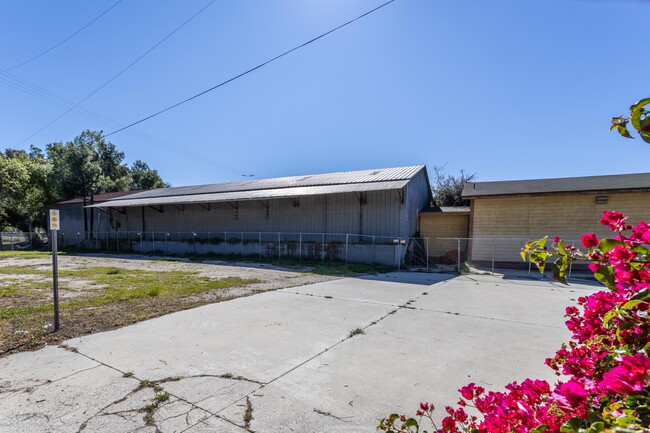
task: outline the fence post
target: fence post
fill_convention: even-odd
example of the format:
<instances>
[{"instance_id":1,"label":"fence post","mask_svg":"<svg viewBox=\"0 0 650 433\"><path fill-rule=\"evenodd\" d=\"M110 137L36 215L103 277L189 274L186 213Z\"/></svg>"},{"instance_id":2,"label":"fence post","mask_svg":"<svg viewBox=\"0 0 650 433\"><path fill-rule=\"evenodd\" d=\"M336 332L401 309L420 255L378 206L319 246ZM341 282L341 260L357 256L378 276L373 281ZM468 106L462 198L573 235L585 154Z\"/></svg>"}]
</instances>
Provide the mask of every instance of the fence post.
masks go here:
<instances>
[{"instance_id":1,"label":"fence post","mask_svg":"<svg viewBox=\"0 0 650 433\"><path fill-rule=\"evenodd\" d=\"M207 241L208 247L207 252L210 253L211 253L211 249L212 245L210 239L210 233L208 230L207 235Z\"/></svg>"},{"instance_id":2,"label":"fence post","mask_svg":"<svg viewBox=\"0 0 650 433\"><path fill-rule=\"evenodd\" d=\"M224 232L224 243L223 241L224 249L224 256L228 255L227 254L227 232Z\"/></svg>"},{"instance_id":3,"label":"fence post","mask_svg":"<svg viewBox=\"0 0 650 433\"><path fill-rule=\"evenodd\" d=\"M243 232L240 233L241 247L241 255L243 258L244 254L244 245Z\"/></svg>"},{"instance_id":4,"label":"fence post","mask_svg":"<svg viewBox=\"0 0 650 433\"><path fill-rule=\"evenodd\" d=\"M258 233L259 237L259 257L262 258L262 238L261 233L262 232Z\"/></svg>"},{"instance_id":5,"label":"fence post","mask_svg":"<svg viewBox=\"0 0 650 433\"><path fill-rule=\"evenodd\" d=\"M322 234L321 247L321 261L324 261L324 240L325 236L323 232Z\"/></svg>"},{"instance_id":6,"label":"fence post","mask_svg":"<svg viewBox=\"0 0 650 433\"><path fill-rule=\"evenodd\" d=\"M401 270L401 238L398 237L396 248L398 264L398 271Z\"/></svg>"},{"instance_id":7,"label":"fence post","mask_svg":"<svg viewBox=\"0 0 650 433\"><path fill-rule=\"evenodd\" d=\"M375 236L372 236L372 259L373 265L376 261L375 250Z\"/></svg>"},{"instance_id":8,"label":"fence post","mask_svg":"<svg viewBox=\"0 0 650 433\"><path fill-rule=\"evenodd\" d=\"M194 232L192 233L193 237L193 247L194 253L196 256L196 233Z\"/></svg>"},{"instance_id":9,"label":"fence post","mask_svg":"<svg viewBox=\"0 0 650 433\"><path fill-rule=\"evenodd\" d=\"M282 257L281 256L281 235L282 234L278 233L278 258Z\"/></svg>"},{"instance_id":10,"label":"fence post","mask_svg":"<svg viewBox=\"0 0 650 433\"><path fill-rule=\"evenodd\" d=\"M13 232L10 239L11 250L14 251L14 239Z\"/></svg>"},{"instance_id":11,"label":"fence post","mask_svg":"<svg viewBox=\"0 0 650 433\"><path fill-rule=\"evenodd\" d=\"M141 246L141 254L143 254L143 237L141 232L138 233L139 237Z\"/></svg>"},{"instance_id":12,"label":"fence post","mask_svg":"<svg viewBox=\"0 0 650 433\"><path fill-rule=\"evenodd\" d=\"M302 233L300 233L299 236L299 260L302 260Z\"/></svg>"},{"instance_id":13,"label":"fence post","mask_svg":"<svg viewBox=\"0 0 650 433\"><path fill-rule=\"evenodd\" d=\"M152 234L152 253L155 254L155 236L153 231Z\"/></svg>"},{"instance_id":14,"label":"fence post","mask_svg":"<svg viewBox=\"0 0 650 433\"><path fill-rule=\"evenodd\" d=\"M346 234L346 238L345 255L345 261L347 264L348 260L348 252L349 238L349 234Z\"/></svg>"},{"instance_id":15,"label":"fence post","mask_svg":"<svg viewBox=\"0 0 650 433\"><path fill-rule=\"evenodd\" d=\"M458 272L460 275L461 271L461 267L460 260L461 262L460 245L460 238L457 238L457 260Z\"/></svg>"},{"instance_id":16,"label":"fence post","mask_svg":"<svg viewBox=\"0 0 650 433\"><path fill-rule=\"evenodd\" d=\"M426 268L428 271L429 267L429 239L427 236L426 241L426 252L425 250L426 258Z\"/></svg>"},{"instance_id":17,"label":"fence post","mask_svg":"<svg viewBox=\"0 0 650 433\"><path fill-rule=\"evenodd\" d=\"M529 261L528 272L528 277L530 278L531 273L531 269L532 263L530 259L527 261Z\"/></svg>"},{"instance_id":18,"label":"fence post","mask_svg":"<svg viewBox=\"0 0 650 433\"><path fill-rule=\"evenodd\" d=\"M492 271L492 275L494 275L494 261L495 263L494 254L494 245L492 242Z\"/></svg>"}]
</instances>

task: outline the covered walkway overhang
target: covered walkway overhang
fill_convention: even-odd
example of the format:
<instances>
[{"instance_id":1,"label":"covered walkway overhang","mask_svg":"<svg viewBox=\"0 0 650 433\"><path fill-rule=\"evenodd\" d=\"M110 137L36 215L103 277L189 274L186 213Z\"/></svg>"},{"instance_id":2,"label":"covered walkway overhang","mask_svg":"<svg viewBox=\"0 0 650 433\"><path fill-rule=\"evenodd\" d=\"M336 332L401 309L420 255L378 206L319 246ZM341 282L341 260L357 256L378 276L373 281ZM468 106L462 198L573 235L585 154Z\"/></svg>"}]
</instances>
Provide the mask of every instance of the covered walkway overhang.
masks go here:
<instances>
[{"instance_id":1,"label":"covered walkway overhang","mask_svg":"<svg viewBox=\"0 0 650 433\"><path fill-rule=\"evenodd\" d=\"M393 181L351 184L297 187L260 190L226 192L141 198L131 198L117 199L97 204L86 206L92 208L115 208L172 205L183 205L228 202L266 200L275 199L294 199L303 196L308 196L330 194L359 193L377 191L395 190L402 195L404 187L409 183L408 179L407 180Z\"/></svg>"}]
</instances>

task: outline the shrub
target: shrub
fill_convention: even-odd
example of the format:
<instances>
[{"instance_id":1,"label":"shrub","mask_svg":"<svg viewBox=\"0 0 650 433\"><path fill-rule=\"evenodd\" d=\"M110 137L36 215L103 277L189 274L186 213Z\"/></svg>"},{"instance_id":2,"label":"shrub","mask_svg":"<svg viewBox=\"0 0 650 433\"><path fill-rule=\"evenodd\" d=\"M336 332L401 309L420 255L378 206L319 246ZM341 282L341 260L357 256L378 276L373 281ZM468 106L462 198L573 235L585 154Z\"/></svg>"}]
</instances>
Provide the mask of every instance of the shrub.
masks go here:
<instances>
[{"instance_id":1,"label":"shrub","mask_svg":"<svg viewBox=\"0 0 650 433\"><path fill-rule=\"evenodd\" d=\"M529 242L522 250L522 258L531 260L542 272L550 261L554 279L566 284L566 273L570 263L578 261L587 262L596 279L609 289L579 298L576 306L566 307L567 327L572 333L572 339L560 348L553 357L546 360L548 366L568 379L559 382L553 387L545 381L528 379L507 385L505 391L490 391L471 383L459 389L461 396L456 407L445 406L446 415L437 426L434 417L434 405L422 402L414 417L393 414L381 421L377 429L386 432L420 432L424 420L439 432L457 433L507 432L526 433L598 433L602 431L647 431L650 424L650 324L648 317L650 300L650 226L642 221L635 226L627 224L627 216L617 212L605 212L600 222L616 234L611 238L600 239L594 234L584 234L582 238L583 252L555 237L549 251L547 238ZM479 416L467 414L466 407L474 407Z\"/></svg>"}]
</instances>

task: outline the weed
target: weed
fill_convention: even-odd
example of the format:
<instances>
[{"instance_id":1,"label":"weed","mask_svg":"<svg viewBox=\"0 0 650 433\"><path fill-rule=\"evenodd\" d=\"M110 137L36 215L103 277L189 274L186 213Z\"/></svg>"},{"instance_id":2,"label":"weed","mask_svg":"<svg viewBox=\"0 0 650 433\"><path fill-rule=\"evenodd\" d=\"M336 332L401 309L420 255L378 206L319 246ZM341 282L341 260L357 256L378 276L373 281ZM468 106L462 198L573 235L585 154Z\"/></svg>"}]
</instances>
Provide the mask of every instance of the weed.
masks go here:
<instances>
[{"instance_id":1,"label":"weed","mask_svg":"<svg viewBox=\"0 0 650 433\"><path fill-rule=\"evenodd\" d=\"M229 379L231 379L235 376L231 373L225 373L219 376L222 378Z\"/></svg>"},{"instance_id":2,"label":"weed","mask_svg":"<svg viewBox=\"0 0 650 433\"><path fill-rule=\"evenodd\" d=\"M130 371L129 372L125 372L123 375L124 378L130 378L134 376L134 373Z\"/></svg>"},{"instance_id":3,"label":"weed","mask_svg":"<svg viewBox=\"0 0 650 433\"><path fill-rule=\"evenodd\" d=\"M365 331L363 329L359 328L356 328L351 331L350 332L348 337L351 338L357 335L361 335L365 334Z\"/></svg>"},{"instance_id":4,"label":"weed","mask_svg":"<svg viewBox=\"0 0 650 433\"><path fill-rule=\"evenodd\" d=\"M160 393L156 394L155 400L157 404L159 404L169 400L170 396L170 394L166 392L158 392Z\"/></svg>"},{"instance_id":5,"label":"weed","mask_svg":"<svg viewBox=\"0 0 650 433\"><path fill-rule=\"evenodd\" d=\"M325 299L333 299L333 297L328 295L324 296Z\"/></svg>"},{"instance_id":6,"label":"weed","mask_svg":"<svg viewBox=\"0 0 650 433\"><path fill-rule=\"evenodd\" d=\"M253 409L252 405L248 396L246 396L246 410L243 418L246 428L250 428L250 423L253 419Z\"/></svg>"}]
</instances>

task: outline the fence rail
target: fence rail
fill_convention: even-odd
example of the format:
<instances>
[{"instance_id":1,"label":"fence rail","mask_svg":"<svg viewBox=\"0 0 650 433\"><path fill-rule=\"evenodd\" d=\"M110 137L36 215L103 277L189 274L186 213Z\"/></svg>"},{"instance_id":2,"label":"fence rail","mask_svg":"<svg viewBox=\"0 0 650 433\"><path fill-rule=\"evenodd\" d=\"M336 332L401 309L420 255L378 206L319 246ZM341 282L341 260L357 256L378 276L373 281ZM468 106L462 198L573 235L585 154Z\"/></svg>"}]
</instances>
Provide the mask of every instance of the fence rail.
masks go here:
<instances>
[{"instance_id":1,"label":"fence rail","mask_svg":"<svg viewBox=\"0 0 650 433\"><path fill-rule=\"evenodd\" d=\"M95 232L91 233L58 231L58 241L61 249L149 254L178 254L215 255L269 258L290 258L315 261L339 261L384 264L399 267L403 265L430 270L461 272L464 267L472 266L493 272L497 268L530 268L521 260L520 252L525 243L536 236L524 237L436 238L382 236L336 233L199 231L151 231L145 232L129 231ZM17 250L46 249L48 245L47 235L43 233L0 233L0 250ZM580 245L578 240L564 240L568 244Z\"/></svg>"}]
</instances>

